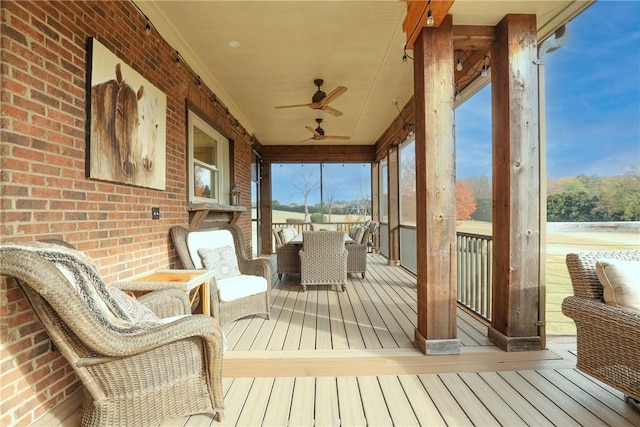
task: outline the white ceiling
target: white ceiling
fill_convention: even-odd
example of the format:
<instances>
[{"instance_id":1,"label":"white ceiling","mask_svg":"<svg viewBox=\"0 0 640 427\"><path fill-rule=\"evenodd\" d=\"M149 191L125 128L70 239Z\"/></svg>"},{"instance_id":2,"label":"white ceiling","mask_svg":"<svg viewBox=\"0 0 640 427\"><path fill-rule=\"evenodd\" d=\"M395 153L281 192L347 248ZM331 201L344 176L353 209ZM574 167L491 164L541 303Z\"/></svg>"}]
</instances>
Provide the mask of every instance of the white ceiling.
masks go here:
<instances>
[{"instance_id":1,"label":"white ceiling","mask_svg":"<svg viewBox=\"0 0 640 427\"><path fill-rule=\"evenodd\" d=\"M156 29L225 104L246 129L264 145L296 144L312 135L304 126L316 127L315 118L324 118L323 127L327 135L343 135L351 137L349 141L310 141L306 144L373 144L398 114L394 101L398 99L401 110L413 94L413 63L402 61L405 34L401 30L406 11L406 2L397 0L319 1L308 0L288 1L192 1L136 0L137 4ZM564 22L588 5L591 1L491 1L457 0L450 10L454 25L495 25L508 13L535 13L538 19L539 39L545 38ZM325 79L323 90L328 94L339 85L347 87L347 91L329 105L345 113L340 117L335 117L325 112L308 108L274 109L278 105L310 103L316 88L312 81L317 78ZM237 41L240 47L230 48L229 41Z\"/></svg>"}]
</instances>

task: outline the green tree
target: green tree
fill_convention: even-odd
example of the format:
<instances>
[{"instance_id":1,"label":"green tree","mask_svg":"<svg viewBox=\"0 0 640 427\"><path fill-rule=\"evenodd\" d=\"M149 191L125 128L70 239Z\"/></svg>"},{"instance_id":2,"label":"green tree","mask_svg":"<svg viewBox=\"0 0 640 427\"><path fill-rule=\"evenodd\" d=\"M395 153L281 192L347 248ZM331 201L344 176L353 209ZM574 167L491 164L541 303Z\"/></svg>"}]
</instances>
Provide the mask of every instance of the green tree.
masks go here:
<instances>
[{"instance_id":1,"label":"green tree","mask_svg":"<svg viewBox=\"0 0 640 427\"><path fill-rule=\"evenodd\" d=\"M598 203L598 198L590 196L587 192L583 191L574 192L568 191L553 194L547 197L547 221L552 222L583 222L594 221L594 212Z\"/></svg>"},{"instance_id":2,"label":"green tree","mask_svg":"<svg viewBox=\"0 0 640 427\"><path fill-rule=\"evenodd\" d=\"M640 171L637 167L633 167L622 176L604 180L602 192L597 210L613 220L622 221L640 221Z\"/></svg>"}]
</instances>

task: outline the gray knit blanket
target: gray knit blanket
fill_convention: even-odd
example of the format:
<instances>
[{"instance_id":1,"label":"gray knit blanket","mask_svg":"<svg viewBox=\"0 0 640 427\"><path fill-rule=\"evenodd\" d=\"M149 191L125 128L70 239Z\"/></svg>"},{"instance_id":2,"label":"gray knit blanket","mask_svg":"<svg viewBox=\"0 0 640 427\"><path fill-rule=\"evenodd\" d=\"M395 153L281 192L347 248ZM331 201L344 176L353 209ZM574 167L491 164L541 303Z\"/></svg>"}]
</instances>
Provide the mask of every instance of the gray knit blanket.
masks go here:
<instances>
[{"instance_id":1,"label":"gray knit blanket","mask_svg":"<svg viewBox=\"0 0 640 427\"><path fill-rule=\"evenodd\" d=\"M75 289L100 324L107 329L120 334L131 335L160 326L158 322L146 320L142 321L132 318L128 311L112 295L113 289L104 282L97 266L86 254L80 251L51 243L37 242L0 245L0 252L31 253L49 262L53 263L69 282L71 292Z\"/></svg>"}]
</instances>

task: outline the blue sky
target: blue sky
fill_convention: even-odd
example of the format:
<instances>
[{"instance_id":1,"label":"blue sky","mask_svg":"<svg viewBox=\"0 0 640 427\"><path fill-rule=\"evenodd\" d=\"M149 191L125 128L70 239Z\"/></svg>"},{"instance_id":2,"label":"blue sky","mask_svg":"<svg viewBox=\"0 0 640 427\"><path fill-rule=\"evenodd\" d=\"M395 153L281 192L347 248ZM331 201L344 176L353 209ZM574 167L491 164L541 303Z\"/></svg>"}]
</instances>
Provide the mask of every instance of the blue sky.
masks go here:
<instances>
[{"instance_id":1,"label":"blue sky","mask_svg":"<svg viewBox=\"0 0 640 427\"><path fill-rule=\"evenodd\" d=\"M606 176L623 174L633 166L640 167L640 1L617 1L599 0L569 23L571 33L568 43L560 49L545 56L547 142L547 177L552 178L576 176L580 174ZM474 176L491 176L491 90L489 85L456 109L456 162L458 179ZM362 167L353 168L340 165L331 165L322 178L334 180L335 186L343 188L340 199L354 199L358 197L363 183L369 179ZM272 198L284 204L294 201L301 202L301 196L290 186L306 171L299 165L274 165ZM310 202L317 203L320 195L318 190Z\"/></svg>"},{"instance_id":2,"label":"blue sky","mask_svg":"<svg viewBox=\"0 0 640 427\"><path fill-rule=\"evenodd\" d=\"M618 175L627 171L633 166L640 166L640 1L611 1L601 0L591 6L569 24L571 33L568 43L560 49L547 55L545 59L547 139L547 177L552 178L575 176L580 174L604 176ZM470 176L491 175L491 122L490 87L486 87L456 110L457 175L460 180Z\"/></svg>"}]
</instances>

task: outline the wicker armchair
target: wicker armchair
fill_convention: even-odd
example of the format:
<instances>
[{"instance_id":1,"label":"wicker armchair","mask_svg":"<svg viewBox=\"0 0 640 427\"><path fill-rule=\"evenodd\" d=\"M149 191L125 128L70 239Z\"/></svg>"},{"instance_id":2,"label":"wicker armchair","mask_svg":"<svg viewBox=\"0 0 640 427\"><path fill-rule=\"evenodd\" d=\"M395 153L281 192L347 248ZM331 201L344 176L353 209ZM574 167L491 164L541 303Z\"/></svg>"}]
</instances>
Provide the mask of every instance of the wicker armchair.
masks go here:
<instances>
[{"instance_id":1,"label":"wicker armchair","mask_svg":"<svg viewBox=\"0 0 640 427\"><path fill-rule=\"evenodd\" d=\"M299 254L300 246L295 244L287 243L282 241L278 230L273 229L272 232L275 244L276 244L276 259L278 279L282 279L283 274L300 274L300 261Z\"/></svg>"},{"instance_id":2,"label":"wicker armchair","mask_svg":"<svg viewBox=\"0 0 640 427\"><path fill-rule=\"evenodd\" d=\"M55 345L67 360L83 384L83 396L81 410L81 426L143 425L157 424L166 419L200 413L210 413L222 421L223 409L222 372L222 335L218 323L209 316L189 315L189 301L183 292L174 289L153 292L137 299L149 308L161 311L160 316L185 315L171 320L127 323L119 317L111 324L95 309L96 298L87 299L86 289L98 296L94 282L69 275L69 271L90 265L82 262L83 253L65 248L64 260L69 269L60 261L57 249L29 244L0 246L0 275L15 278L24 292L34 311ZM103 291L110 289L100 281L99 273L92 276L98 277Z\"/></svg>"},{"instance_id":3,"label":"wicker armchair","mask_svg":"<svg viewBox=\"0 0 640 427\"><path fill-rule=\"evenodd\" d=\"M259 314L266 314L267 320L270 316L270 298L272 273L270 261L263 259L249 259L246 254L241 230L235 225L225 224L215 228L200 230L189 230L181 226L171 227L170 234L179 259L185 269L198 269L205 268L198 252L202 247L218 247L222 244L227 244L233 245L240 274L239 276L223 279L217 278L211 280L211 303L212 315L219 320L221 326L245 316Z\"/></svg>"},{"instance_id":4,"label":"wicker armchair","mask_svg":"<svg viewBox=\"0 0 640 427\"><path fill-rule=\"evenodd\" d=\"M357 226L363 229L360 236L351 236L354 241L356 237L360 238L353 243L347 243L345 246L348 252L347 269L347 273L360 273L362 278L365 278L367 266L367 254L370 231L369 227Z\"/></svg>"},{"instance_id":5,"label":"wicker armchair","mask_svg":"<svg viewBox=\"0 0 640 427\"><path fill-rule=\"evenodd\" d=\"M341 285L343 291L346 291L347 273L347 261L348 253L345 247L345 234L340 231L303 231L303 249L299 252L301 268L301 278L302 292L306 291L307 286L320 285Z\"/></svg>"},{"instance_id":6,"label":"wicker armchair","mask_svg":"<svg viewBox=\"0 0 640 427\"><path fill-rule=\"evenodd\" d=\"M584 372L610 385L636 400L640 400L640 313L613 305L605 303L603 296L603 288L596 274L596 261L600 259L640 260L640 250L615 251L566 254L566 261L573 288L574 295L564 299L562 306L563 313L575 321L577 329L577 367Z\"/></svg>"}]
</instances>

